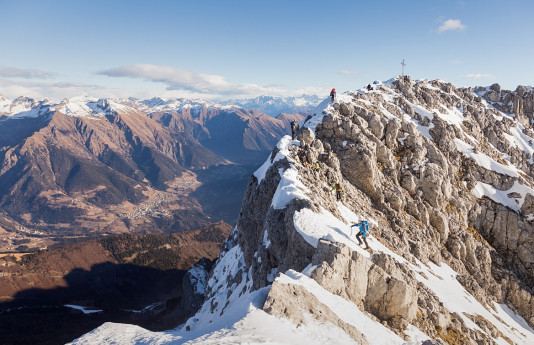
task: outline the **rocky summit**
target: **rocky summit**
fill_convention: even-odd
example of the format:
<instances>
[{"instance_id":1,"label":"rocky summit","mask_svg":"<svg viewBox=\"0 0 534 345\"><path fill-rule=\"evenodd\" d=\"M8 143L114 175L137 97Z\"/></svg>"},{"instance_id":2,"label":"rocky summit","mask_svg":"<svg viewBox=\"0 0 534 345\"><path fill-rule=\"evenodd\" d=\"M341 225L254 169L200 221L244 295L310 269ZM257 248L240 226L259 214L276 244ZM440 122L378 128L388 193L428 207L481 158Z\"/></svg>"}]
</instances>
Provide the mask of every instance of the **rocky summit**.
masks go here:
<instances>
[{"instance_id":1,"label":"rocky summit","mask_svg":"<svg viewBox=\"0 0 534 345\"><path fill-rule=\"evenodd\" d=\"M162 333L149 332L132 326L107 323L75 341L77 345L109 341L124 343L145 342L203 344L225 343L350 344L534 344L534 229L533 108L534 94L533 89L520 86L514 91L504 91L496 84L486 88L458 88L443 81L415 81L406 76L372 84L372 90L364 89L339 95L334 101L326 100L302 122L297 141L285 136L250 179L238 221L209 276L204 275L205 289L204 303L195 316L173 331ZM356 222L369 221L368 249L358 243ZM332 187L337 183L344 189L338 201Z\"/></svg>"}]
</instances>

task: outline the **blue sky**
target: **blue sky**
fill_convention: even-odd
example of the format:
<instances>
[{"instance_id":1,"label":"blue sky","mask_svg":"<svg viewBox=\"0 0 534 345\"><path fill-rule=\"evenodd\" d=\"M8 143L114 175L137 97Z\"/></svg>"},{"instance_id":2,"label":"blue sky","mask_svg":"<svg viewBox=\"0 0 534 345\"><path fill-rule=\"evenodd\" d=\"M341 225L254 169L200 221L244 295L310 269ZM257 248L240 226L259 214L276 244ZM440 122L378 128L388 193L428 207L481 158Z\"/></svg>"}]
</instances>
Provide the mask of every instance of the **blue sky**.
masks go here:
<instances>
[{"instance_id":1,"label":"blue sky","mask_svg":"<svg viewBox=\"0 0 534 345\"><path fill-rule=\"evenodd\" d=\"M401 73L401 59L407 60L406 73L417 79L444 79L458 86L489 85L498 81L504 88L513 89L519 84L533 85L534 78L532 38L534 34L534 1L448 1L442 0L410 1L276 1L111 1L48 1L0 0L2 47L0 54L0 93L10 97L25 96L61 98L87 94L99 97L196 97L216 99L257 96L261 94L280 95L318 94L326 97L332 86L341 92L359 88L374 80L386 80Z\"/></svg>"}]
</instances>

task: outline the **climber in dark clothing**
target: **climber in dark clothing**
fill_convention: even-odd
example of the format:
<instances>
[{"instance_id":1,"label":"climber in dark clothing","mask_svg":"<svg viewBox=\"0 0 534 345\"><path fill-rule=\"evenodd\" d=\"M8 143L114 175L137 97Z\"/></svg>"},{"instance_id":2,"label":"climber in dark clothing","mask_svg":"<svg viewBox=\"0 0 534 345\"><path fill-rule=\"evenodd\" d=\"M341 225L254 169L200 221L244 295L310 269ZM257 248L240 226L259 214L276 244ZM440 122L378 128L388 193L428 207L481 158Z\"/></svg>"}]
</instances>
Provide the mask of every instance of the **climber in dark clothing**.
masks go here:
<instances>
[{"instance_id":1,"label":"climber in dark clothing","mask_svg":"<svg viewBox=\"0 0 534 345\"><path fill-rule=\"evenodd\" d=\"M334 101L336 94L335 88L334 87L331 91L330 95L331 99L331 102L335 102Z\"/></svg>"},{"instance_id":2,"label":"climber in dark clothing","mask_svg":"<svg viewBox=\"0 0 534 345\"><path fill-rule=\"evenodd\" d=\"M298 127L298 125L296 121L296 119L293 119L292 123L291 121L291 126L292 140L295 140L296 135Z\"/></svg>"},{"instance_id":3,"label":"climber in dark clothing","mask_svg":"<svg viewBox=\"0 0 534 345\"><path fill-rule=\"evenodd\" d=\"M340 201L343 193L343 188L339 185L341 184L337 183L331 189L336 191L336 198L339 202Z\"/></svg>"},{"instance_id":4,"label":"climber in dark clothing","mask_svg":"<svg viewBox=\"0 0 534 345\"><path fill-rule=\"evenodd\" d=\"M366 246L365 250L370 248L367 242L366 238L370 230L368 222L364 220L359 223L357 223L351 226L352 227L359 227L359 232L355 235L358 240L360 245L362 245L362 238L363 240L363 244L364 242Z\"/></svg>"}]
</instances>

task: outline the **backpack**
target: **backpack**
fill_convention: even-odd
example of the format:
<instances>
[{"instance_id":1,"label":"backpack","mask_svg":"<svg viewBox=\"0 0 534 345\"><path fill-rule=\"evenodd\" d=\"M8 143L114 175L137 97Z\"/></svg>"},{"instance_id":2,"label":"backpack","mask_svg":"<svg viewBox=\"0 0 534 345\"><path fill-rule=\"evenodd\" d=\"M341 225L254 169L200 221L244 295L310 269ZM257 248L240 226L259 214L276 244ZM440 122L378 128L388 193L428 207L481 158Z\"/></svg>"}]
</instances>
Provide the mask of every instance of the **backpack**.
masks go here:
<instances>
[{"instance_id":1,"label":"backpack","mask_svg":"<svg viewBox=\"0 0 534 345\"><path fill-rule=\"evenodd\" d=\"M367 221L362 221L362 225L363 229L361 228L362 235L365 236L368 234L369 230L369 225Z\"/></svg>"}]
</instances>

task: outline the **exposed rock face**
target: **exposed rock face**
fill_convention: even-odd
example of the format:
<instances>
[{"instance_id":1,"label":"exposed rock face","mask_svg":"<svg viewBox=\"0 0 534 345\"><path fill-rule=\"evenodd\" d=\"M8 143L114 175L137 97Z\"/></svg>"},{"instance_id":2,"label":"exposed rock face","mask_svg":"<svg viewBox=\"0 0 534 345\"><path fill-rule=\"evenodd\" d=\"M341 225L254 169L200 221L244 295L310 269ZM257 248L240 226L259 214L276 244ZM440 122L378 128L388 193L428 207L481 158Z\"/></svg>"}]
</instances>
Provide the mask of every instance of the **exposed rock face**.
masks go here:
<instances>
[{"instance_id":1,"label":"exposed rock face","mask_svg":"<svg viewBox=\"0 0 534 345\"><path fill-rule=\"evenodd\" d=\"M279 169L289 167L289 162L285 159L274 163L272 168L267 173L266 177L258 187L257 180L253 175L244 198L241 214L236 227L249 229L247 233L239 231L238 238L239 245L244 249L244 259L248 267L252 267L255 289L269 284L267 277L273 268L282 271L289 269L303 270L311 260L313 253L313 249L295 230L292 217L295 212L305 207L312 207L308 202L301 200L294 200L285 209L276 209L271 206L271 201L280 181ZM266 232L273 245L267 248L262 244ZM261 257L261 263L254 259Z\"/></svg>"},{"instance_id":2,"label":"exposed rock face","mask_svg":"<svg viewBox=\"0 0 534 345\"><path fill-rule=\"evenodd\" d=\"M340 159L341 174L352 184L369 196L376 206L391 217L394 224L401 227L410 226L402 232L422 235L409 237L418 245L408 244L406 235L403 241L394 240L396 245L403 246L421 260L442 261L441 248L432 244L446 243L454 258L462 262L461 266L473 275L480 286L498 298L513 304L530 322L534 323L534 311L531 307L532 290L528 286L534 286L533 256L534 246L532 224L524 218L531 213L532 194L526 194L520 213L487 199L477 202L468 191L479 181L492 185L499 189L506 190L512 187L514 179L479 166L458 151L457 140L469 142L484 155L498 159L504 153L528 175L529 183L534 175L531 164L525 160L531 157L508 141L502 141L503 133L510 132L515 125L509 117L495 122L494 117L502 117L494 110L480 106L480 98L468 89L455 89L452 85L439 82L415 82L407 77L393 81L389 93L399 107L394 107L379 93L355 96L356 119L341 112L325 116L321 125L317 126L316 137L330 146ZM501 110L518 115L526 115L526 126L534 114L523 106L532 98L532 89L518 87L515 92L504 91L494 84L487 92L478 92L491 102L500 102ZM515 302L508 298L511 284L502 284L501 289L495 288L496 280L491 276L496 268L503 269L503 261L512 264L515 277L526 293L522 299L519 293L513 293ZM407 110L411 102L443 113L440 104L454 112L459 108L464 110L462 123L455 125L445 116L428 115L413 107ZM488 139L499 151L475 143L468 137L472 134L484 142L483 133L500 133ZM424 136L414 128L413 123L429 127L429 135ZM465 236L466 228L475 232L475 237L468 236L470 242L464 243L457 239ZM386 109L398 118L385 118L379 108ZM402 111L413 117L415 123L405 122ZM343 125L348 119L352 125L349 131L343 129ZM372 105L359 103L358 99L370 101ZM517 194L509 194L510 198L522 198ZM490 255L491 250L497 250L498 255ZM508 109L502 102L508 98ZM436 233L428 232L428 224ZM409 216L400 214L405 209Z\"/></svg>"}]
</instances>

